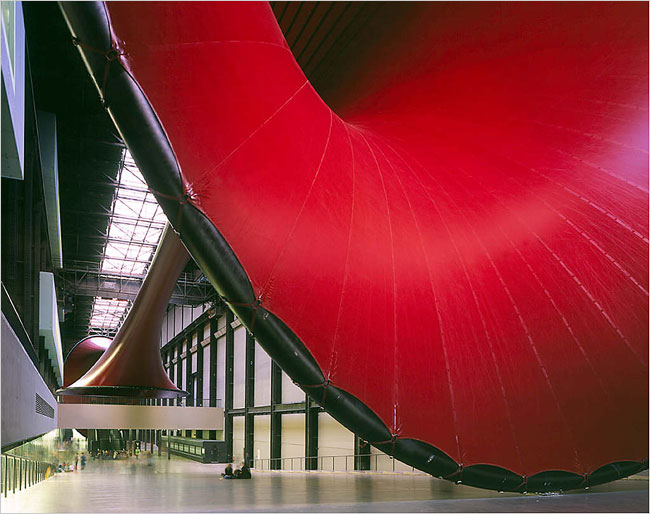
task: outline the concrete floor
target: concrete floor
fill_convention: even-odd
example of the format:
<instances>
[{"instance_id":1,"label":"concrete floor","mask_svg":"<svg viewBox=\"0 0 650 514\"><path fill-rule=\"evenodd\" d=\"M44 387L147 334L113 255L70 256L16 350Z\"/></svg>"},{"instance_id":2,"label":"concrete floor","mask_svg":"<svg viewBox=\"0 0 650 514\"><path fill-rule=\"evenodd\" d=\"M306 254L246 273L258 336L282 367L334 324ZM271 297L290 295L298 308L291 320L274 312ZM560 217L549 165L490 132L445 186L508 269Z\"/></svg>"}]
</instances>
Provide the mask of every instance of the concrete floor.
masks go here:
<instances>
[{"instance_id":1,"label":"concrete floor","mask_svg":"<svg viewBox=\"0 0 650 514\"><path fill-rule=\"evenodd\" d=\"M205 465L179 458L163 458L153 458L153 465L149 467L144 459L121 461L90 461L84 471L61 474L1 500L1 512L259 512L649 512L647 474L586 490L562 494L526 495L486 491L417 474L253 472L253 480L219 480L224 465Z\"/></svg>"}]
</instances>

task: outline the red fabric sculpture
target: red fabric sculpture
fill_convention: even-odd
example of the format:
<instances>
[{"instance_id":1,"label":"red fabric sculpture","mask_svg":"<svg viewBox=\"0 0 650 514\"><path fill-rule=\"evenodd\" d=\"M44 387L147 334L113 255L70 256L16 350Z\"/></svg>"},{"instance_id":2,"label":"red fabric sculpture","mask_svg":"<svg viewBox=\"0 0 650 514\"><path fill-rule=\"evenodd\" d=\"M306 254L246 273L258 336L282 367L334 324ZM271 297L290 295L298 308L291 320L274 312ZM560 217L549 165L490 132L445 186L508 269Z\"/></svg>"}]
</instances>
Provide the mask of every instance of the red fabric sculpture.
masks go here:
<instances>
[{"instance_id":1,"label":"red fabric sculpture","mask_svg":"<svg viewBox=\"0 0 650 514\"><path fill-rule=\"evenodd\" d=\"M328 105L312 87L293 57L268 3L113 3L107 8L117 60L141 91L162 126L180 170L183 196L165 210L191 252L196 225L186 214L192 206L208 219L234 253L253 289L252 318L244 320L253 331L265 321L259 312L275 315L302 343L322 371L323 383L300 385L344 391L374 412L387 428L387 441L370 441L408 461L398 450L400 440L422 441L454 460L454 471L438 475L487 487L523 490L582 486L602 466L633 462L624 474L648 465L648 5L641 3L405 3L403 16L386 20L390 30L350 45L340 76L326 85ZM111 112L148 180L157 173L127 128L129 115ZM102 82L99 67L94 73L111 110L119 95L117 86ZM496 482L481 479L479 470L512 472ZM228 271L208 275L223 294ZM283 352L263 333L259 339L270 351ZM244 299L226 298L234 308L244 306ZM546 481L530 486L532 476L544 476ZM198 256L204 269L218 265ZM513 473L519 479L515 485L503 486Z\"/></svg>"}]
</instances>

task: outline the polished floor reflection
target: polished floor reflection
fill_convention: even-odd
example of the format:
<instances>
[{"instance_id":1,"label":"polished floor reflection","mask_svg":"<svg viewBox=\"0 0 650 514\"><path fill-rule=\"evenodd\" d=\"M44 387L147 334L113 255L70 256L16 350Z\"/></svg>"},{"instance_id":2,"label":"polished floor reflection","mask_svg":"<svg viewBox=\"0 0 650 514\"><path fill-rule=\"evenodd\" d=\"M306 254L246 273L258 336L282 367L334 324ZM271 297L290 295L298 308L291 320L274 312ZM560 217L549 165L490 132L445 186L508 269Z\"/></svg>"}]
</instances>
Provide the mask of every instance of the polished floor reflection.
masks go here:
<instances>
[{"instance_id":1,"label":"polished floor reflection","mask_svg":"<svg viewBox=\"0 0 650 514\"><path fill-rule=\"evenodd\" d=\"M253 480L219 480L223 465L205 465L179 458L168 460L164 455L148 465L146 459L119 461L90 461L85 470L72 473L64 473L1 500L1 512L10 512L282 512L648 512L648 474L585 490L564 494L526 495L492 492L455 484L422 475L265 472L253 472Z\"/></svg>"}]
</instances>

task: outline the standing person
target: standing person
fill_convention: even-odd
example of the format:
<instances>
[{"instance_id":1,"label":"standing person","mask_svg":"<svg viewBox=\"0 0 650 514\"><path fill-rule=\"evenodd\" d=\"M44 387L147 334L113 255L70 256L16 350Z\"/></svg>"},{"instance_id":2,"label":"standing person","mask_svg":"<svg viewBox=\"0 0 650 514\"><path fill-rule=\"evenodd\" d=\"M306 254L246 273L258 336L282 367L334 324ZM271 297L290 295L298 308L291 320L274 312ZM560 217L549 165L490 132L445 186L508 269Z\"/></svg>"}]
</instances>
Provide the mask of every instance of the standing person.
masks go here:
<instances>
[{"instance_id":1,"label":"standing person","mask_svg":"<svg viewBox=\"0 0 650 514\"><path fill-rule=\"evenodd\" d=\"M87 459L87 457L85 453L82 453L81 458L81 469L84 470L86 465Z\"/></svg>"}]
</instances>

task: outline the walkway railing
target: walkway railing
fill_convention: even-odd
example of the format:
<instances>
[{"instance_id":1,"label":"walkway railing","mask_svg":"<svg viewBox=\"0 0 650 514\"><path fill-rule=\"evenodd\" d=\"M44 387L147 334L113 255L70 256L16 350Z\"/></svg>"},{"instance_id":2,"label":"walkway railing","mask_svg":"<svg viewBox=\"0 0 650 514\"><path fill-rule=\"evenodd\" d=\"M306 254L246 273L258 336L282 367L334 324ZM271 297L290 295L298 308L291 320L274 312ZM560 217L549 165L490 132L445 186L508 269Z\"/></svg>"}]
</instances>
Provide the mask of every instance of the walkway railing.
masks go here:
<instances>
[{"instance_id":1,"label":"walkway railing","mask_svg":"<svg viewBox=\"0 0 650 514\"><path fill-rule=\"evenodd\" d=\"M1 457L1 488L2 494L6 497L9 490L15 493L16 489L21 490L37 483L53 475L55 471L54 465L28 458L19 456L3 454Z\"/></svg>"},{"instance_id":2,"label":"walkway railing","mask_svg":"<svg viewBox=\"0 0 650 514\"><path fill-rule=\"evenodd\" d=\"M293 457L258 459L253 459L253 469L262 470L317 471L367 471L390 472L407 472L422 473L422 472L395 459L391 456L384 454L372 454L368 456L346 455L307 457Z\"/></svg>"}]
</instances>

